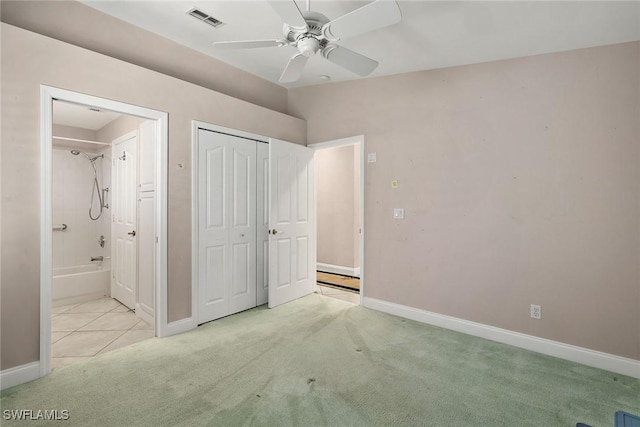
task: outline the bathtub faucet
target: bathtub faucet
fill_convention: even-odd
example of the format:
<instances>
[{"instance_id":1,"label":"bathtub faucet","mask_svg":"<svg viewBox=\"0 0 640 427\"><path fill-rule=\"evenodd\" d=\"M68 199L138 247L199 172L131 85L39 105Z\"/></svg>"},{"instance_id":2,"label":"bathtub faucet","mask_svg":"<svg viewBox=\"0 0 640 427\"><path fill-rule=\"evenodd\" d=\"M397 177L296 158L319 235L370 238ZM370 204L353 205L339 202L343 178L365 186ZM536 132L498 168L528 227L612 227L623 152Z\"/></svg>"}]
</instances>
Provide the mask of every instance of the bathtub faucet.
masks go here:
<instances>
[{"instance_id":1,"label":"bathtub faucet","mask_svg":"<svg viewBox=\"0 0 640 427\"><path fill-rule=\"evenodd\" d=\"M97 261L103 261L104 257L102 256L99 256L95 257L91 257L91 260L92 262Z\"/></svg>"}]
</instances>

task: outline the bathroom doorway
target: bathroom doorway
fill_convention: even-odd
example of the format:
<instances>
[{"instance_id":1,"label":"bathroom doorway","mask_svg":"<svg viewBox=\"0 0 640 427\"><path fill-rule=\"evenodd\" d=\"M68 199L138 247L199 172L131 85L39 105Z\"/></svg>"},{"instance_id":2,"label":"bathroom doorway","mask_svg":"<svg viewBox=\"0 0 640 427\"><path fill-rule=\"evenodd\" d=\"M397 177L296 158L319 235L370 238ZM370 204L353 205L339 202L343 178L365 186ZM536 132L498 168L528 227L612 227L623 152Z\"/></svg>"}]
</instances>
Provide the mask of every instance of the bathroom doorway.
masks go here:
<instances>
[{"instance_id":1,"label":"bathroom doorway","mask_svg":"<svg viewBox=\"0 0 640 427\"><path fill-rule=\"evenodd\" d=\"M51 233L42 233L41 258L41 375L45 375L51 370L156 336L163 336L166 318L166 114L129 105L53 88L43 87L43 194L42 207L44 222ZM119 223L127 228L124 233L129 239L119 239L121 232L115 229ZM126 292L113 292L120 285Z\"/></svg>"}]
</instances>

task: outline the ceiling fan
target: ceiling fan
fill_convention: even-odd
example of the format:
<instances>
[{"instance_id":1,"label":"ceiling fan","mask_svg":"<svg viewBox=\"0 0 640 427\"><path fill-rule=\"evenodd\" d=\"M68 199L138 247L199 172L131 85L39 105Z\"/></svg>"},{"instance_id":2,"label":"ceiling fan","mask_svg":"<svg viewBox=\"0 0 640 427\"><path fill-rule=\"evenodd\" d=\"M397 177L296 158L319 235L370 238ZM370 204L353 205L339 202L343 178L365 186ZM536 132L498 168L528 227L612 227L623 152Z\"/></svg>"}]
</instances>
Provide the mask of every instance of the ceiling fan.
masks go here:
<instances>
[{"instance_id":1,"label":"ceiling fan","mask_svg":"<svg viewBox=\"0 0 640 427\"><path fill-rule=\"evenodd\" d=\"M215 42L214 47L222 49L240 49L291 46L298 49L298 53L292 56L279 79L283 83L292 82L299 79L309 58L321 51L323 57L336 64L361 76L367 76L378 66L378 62L346 48L339 46L335 42L394 24L401 20L401 12L395 0L377 0L331 21L323 14L310 10L309 0L307 0L307 11L301 12L294 0L281 1L269 0L271 6L285 22L283 29L284 39L279 39Z\"/></svg>"}]
</instances>

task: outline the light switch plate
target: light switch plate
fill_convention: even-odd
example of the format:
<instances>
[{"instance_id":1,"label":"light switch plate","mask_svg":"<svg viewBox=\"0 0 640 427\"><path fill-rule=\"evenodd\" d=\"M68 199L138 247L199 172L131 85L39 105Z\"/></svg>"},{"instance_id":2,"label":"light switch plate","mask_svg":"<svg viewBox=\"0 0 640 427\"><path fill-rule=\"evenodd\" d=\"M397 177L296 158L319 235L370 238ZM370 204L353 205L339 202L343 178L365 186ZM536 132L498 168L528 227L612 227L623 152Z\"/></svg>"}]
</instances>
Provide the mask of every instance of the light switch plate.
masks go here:
<instances>
[{"instance_id":1,"label":"light switch plate","mask_svg":"<svg viewBox=\"0 0 640 427\"><path fill-rule=\"evenodd\" d=\"M394 208L394 213L393 211L394 219L404 219L404 209L402 208Z\"/></svg>"},{"instance_id":2,"label":"light switch plate","mask_svg":"<svg viewBox=\"0 0 640 427\"><path fill-rule=\"evenodd\" d=\"M368 153L368 163L375 163L377 160L377 156L375 152L371 153Z\"/></svg>"}]
</instances>

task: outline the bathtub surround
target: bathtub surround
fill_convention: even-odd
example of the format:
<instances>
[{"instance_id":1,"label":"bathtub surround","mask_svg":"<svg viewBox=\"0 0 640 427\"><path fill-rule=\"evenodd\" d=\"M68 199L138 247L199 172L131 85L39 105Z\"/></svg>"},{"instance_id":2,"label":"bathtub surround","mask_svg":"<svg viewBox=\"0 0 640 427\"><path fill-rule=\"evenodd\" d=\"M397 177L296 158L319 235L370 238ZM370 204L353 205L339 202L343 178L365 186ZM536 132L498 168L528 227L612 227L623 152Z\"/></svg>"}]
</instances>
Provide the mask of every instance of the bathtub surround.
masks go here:
<instances>
[{"instance_id":1,"label":"bathtub surround","mask_svg":"<svg viewBox=\"0 0 640 427\"><path fill-rule=\"evenodd\" d=\"M55 269L91 265L90 257L99 256L108 256L107 252L99 246L98 241L100 235L104 235L105 229L109 225L108 212L97 220L90 219L89 210L94 184L94 174L90 162L83 155L73 156L67 148L53 148L52 219L54 225L67 224L67 230L53 231L53 267L55 276ZM101 189L105 186L102 176L105 164L108 168L110 164L108 159L99 158L96 162ZM99 201L94 196L93 205L93 213L99 212ZM90 156L99 156L98 152L92 152Z\"/></svg>"},{"instance_id":2,"label":"bathtub surround","mask_svg":"<svg viewBox=\"0 0 640 427\"><path fill-rule=\"evenodd\" d=\"M593 426L612 426L617 409L637 414L640 380L623 376L373 311L344 301L313 294L271 310L261 307L215 321L190 332L163 339L151 339L55 371L46 378L7 390L1 394L2 409L45 408L68 408L74 425L91 426L200 426L209 425L232 426L246 425L273 426L575 426L578 421ZM7 422L7 426L24 424Z\"/></svg>"},{"instance_id":3,"label":"bathtub surround","mask_svg":"<svg viewBox=\"0 0 640 427\"><path fill-rule=\"evenodd\" d=\"M105 132L57 124L53 124L53 136L70 139L53 138L52 163L52 219L54 225L65 224L67 229L53 232L52 249L53 276L51 292L53 300L53 307L82 302L110 295L110 250L111 246L110 237L111 223L109 207L103 207L101 216L93 221L89 216L89 208L91 204L94 217L100 212L98 196L95 192L94 173L91 163L84 155L72 155L71 150L81 151L92 158L96 157L95 164L101 196L105 198L103 205L109 205L110 194L108 190L111 186L111 147L75 141L75 139L90 141L109 141L100 137L109 135ZM99 244L102 236L103 246ZM58 104L54 102L54 111Z\"/></svg>"}]
</instances>

